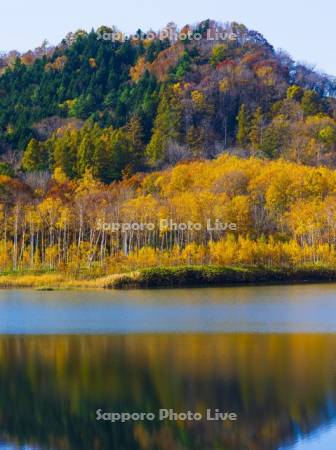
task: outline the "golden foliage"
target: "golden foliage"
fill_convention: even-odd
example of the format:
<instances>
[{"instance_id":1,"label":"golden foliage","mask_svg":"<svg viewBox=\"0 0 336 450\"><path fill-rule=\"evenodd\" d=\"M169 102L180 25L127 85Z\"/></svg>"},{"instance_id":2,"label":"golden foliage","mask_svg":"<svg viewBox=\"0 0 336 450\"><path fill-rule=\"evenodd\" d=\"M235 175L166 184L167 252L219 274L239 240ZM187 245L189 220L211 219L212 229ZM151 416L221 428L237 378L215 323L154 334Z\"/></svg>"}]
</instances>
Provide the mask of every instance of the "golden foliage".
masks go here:
<instances>
[{"instance_id":1,"label":"golden foliage","mask_svg":"<svg viewBox=\"0 0 336 450\"><path fill-rule=\"evenodd\" d=\"M61 170L56 170L47 192L29 194L23 185L7 176L0 176L0 188L8 195L2 198L0 212L0 271L54 269L81 276L97 277L106 274L117 273L160 265L205 264L255 266L295 267L314 264L332 266L336 261L336 172L323 167L315 168L284 161L267 161L255 158L245 159L222 154L217 160L182 163L168 170L135 177L108 186L95 180L91 172L87 170L81 180L70 182ZM127 229L111 229L110 224L129 224ZM139 228L130 228L134 223Z\"/></svg>"}]
</instances>

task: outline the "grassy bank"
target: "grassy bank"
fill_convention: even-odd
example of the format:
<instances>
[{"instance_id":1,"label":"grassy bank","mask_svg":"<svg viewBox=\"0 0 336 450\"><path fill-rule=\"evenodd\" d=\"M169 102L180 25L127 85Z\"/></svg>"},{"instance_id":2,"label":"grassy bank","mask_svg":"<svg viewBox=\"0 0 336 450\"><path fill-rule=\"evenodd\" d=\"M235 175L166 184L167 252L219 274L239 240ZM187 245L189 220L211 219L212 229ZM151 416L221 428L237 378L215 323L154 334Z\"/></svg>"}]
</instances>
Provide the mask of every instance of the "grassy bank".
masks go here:
<instances>
[{"instance_id":1,"label":"grassy bank","mask_svg":"<svg viewBox=\"0 0 336 450\"><path fill-rule=\"evenodd\" d=\"M0 275L0 289L19 288L31 288L39 290L76 289L103 289L112 285L116 278L121 277L117 275L113 275L103 278L91 279L75 278L59 273L11 273L13 274Z\"/></svg>"},{"instance_id":2,"label":"grassy bank","mask_svg":"<svg viewBox=\"0 0 336 450\"><path fill-rule=\"evenodd\" d=\"M139 271L135 274L125 275L115 278L109 287L122 289L125 288L147 288L170 287L211 286L239 285L270 284L328 282L336 281L336 269L319 268L299 269L294 270L257 268L233 268L209 266L201 267L185 267L152 268Z\"/></svg>"},{"instance_id":3,"label":"grassy bank","mask_svg":"<svg viewBox=\"0 0 336 450\"><path fill-rule=\"evenodd\" d=\"M273 284L300 283L336 282L336 269L324 268L286 269L246 268L236 268L209 266L183 266L181 267L160 267L141 270L125 274L107 276L95 279L81 279L71 278L59 273L14 274L0 275L0 288L32 288L42 290L65 289L120 289L143 288L172 288L176 287L242 285Z\"/></svg>"}]
</instances>

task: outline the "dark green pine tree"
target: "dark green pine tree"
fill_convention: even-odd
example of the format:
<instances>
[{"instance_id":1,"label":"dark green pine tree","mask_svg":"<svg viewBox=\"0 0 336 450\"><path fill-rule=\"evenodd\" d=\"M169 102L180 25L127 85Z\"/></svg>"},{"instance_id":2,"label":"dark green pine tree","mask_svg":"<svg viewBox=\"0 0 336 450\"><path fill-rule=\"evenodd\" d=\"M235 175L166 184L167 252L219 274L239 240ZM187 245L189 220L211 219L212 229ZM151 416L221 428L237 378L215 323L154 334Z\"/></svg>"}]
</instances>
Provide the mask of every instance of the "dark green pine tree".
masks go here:
<instances>
[{"instance_id":1,"label":"dark green pine tree","mask_svg":"<svg viewBox=\"0 0 336 450\"><path fill-rule=\"evenodd\" d=\"M263 138L263 126L264 122L262 110L259 106L253 115L251 122L251 126L249 134L250 141L253 151L256 152L261 149Z\"/></svg>"},{"instance_id":2,"label":"dark green pine tree","mask_svg":"<svg viewBox=\"0 0 336 450\"><path fill-rule=\"evenodd\" d=\"M77 169L76 165L77 159L77 132L74 132L72 136L70 133L66 133L62 138L56 138L51 142L51 146L53 150L54 167L61 168L64 173L70 178L74 178L77 173Z\"/></svg>"},{"instance_id":3,"label":"dark green pine tree","mask_svg":"<svg viewBox=\"0 0 336 450\"><path fill-rule=\"evenodd\" d=\"M182 121L180 109L174 100L169 95L166 91L161 91L161 98L153 129L152 137L146 149L146 154L153 165L157 164L164 160L165 154L169 143L178 141L180 137L180 129Z\"/></svg>"},{"instance_id":4,"label":"dark green pine tree","mask_svg":"<svg viewBox=\"0 0 336 450\"><path fill-rule=\"evenodd\" d=\"M246 106L242 104L239 111L237 118L238 127L237 130L237 136L236 134L237 141L241 146L245 146L248 145L249 141L250 125L250 120L249 115L247 111Z\"/></svg>"},{"instance_id":5,"label":"dark green pine tree","mask_svg":"<svg viewBox=\"0 0 336 450\"><path fill-rule=\"evenodd\" d=\"M111 130L107 129L104 134L100 134L100 136L96 136L93 143L94 148L92 160L92 173L95 178L100 180L104 182L104 183L108 183L112 181L111 172L111 168L109 158L107 142L108 142L108 136L111 132Z\"/></svg>"},{"instance_id":6,"label":"dark green pine tree","mask_svg":"<svg viewBox=\"0 0 336 450\"><path fill-rule=\"evenodd\" d=\"M78 148L77 159L77 173L79 177L82 177L86 171L86 170L91 168L93 164L93 159L95 148L94 144L90 135L90 129L84 133Z\"/></svg>"},{"instance_id":7,"label":"dark green pine tree","mask_svg":"<svg viewBox=\"0 0 336 450\"><path fill-rule=\"evenodd\" d=\"M49 161L48 154L42 143L40 143L36 140L32 139L29 143L24 153L22 163L22 169L28 172L40 171L44 171L48 170L48 163Z\"/></svg>"},{"instance_id":8,"label":"dark green pine tree","mask_svg":"<svg viewBox=\"0 0 336 450\"><path fill-rule=\"evenodd\" d=\"M130 143L130 147L129 151L131 160L130 163L133 167L134 171L138 170L143 169L144 163L145 154L144 133L143 129L142 124L138 116L133 116L128 124L127 123L126 130Z\"/></svg>"}]
</instances>

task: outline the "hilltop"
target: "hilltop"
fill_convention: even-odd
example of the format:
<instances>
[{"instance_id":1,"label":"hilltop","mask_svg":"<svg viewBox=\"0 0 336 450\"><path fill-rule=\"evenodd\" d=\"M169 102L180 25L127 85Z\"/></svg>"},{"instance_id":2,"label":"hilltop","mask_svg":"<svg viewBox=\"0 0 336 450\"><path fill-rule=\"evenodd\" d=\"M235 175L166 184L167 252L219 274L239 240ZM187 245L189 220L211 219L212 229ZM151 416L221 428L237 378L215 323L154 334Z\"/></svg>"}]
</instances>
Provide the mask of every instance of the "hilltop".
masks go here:
<instances>
[{"instance_id":1,"label":"hilltop","mask_svg":"<svg viewBox=\"0 0 336 450\"><path fill-rule=\"evenodd\" d=\"M164 30L144 33L140 30L133 36L125 37L114 28L102 27L88 33L82 30L70 34L56 47L50 47L45 43L34 51L21 55L14 51L0 59L0 152L3 161L0 165L0 174L12 176L40 172L52 174L58 168L70 179L81 178L89 168L95 178L107 183L129 176L136 172L173 165L179 161L212 158L228 150L269 159L283 157L291 161L313 165L335 165L336 135L336 84L334 79L292 60L288 54L274 49L261 34L237 23L223 24L208 20L179 30L172 23Z\"/></svg>"}]
</instances>

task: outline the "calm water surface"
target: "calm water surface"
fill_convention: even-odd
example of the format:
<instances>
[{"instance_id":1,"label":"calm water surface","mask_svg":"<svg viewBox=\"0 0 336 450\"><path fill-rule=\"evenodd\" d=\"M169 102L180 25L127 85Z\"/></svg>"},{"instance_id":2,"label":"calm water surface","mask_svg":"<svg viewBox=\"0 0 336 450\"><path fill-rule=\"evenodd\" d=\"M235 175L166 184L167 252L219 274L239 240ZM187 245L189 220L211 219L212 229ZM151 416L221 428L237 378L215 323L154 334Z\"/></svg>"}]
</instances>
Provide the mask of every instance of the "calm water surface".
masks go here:
<instances>
[{"instance_id":1,"label":"calm water surface","mask_svg":"<svg viewBox=\"0 0 336 450\"><path fill-rule=\"evenodd\" d=\"M110 292L60 292L0 291L0 450L272 450L336 450L336 285L300 286ZM234 412L239 416L237 422L181 422L157 420L116 424L96 422L96 410L119 412L157 412L162 408L182 412L190 410L204 414L207 408Z\"/></svg>"},{"instance_id":2,"label":"calm water surface","mask_svg":"<svg viewBox=\"0 0 336 450\"><path fill-rule=\"evenodd\" d=\"M150 333L165 332L169 333L202 332L299 332L336 333L336 285L327 285L281 286L260 287L161 290L121 291L82 291L48 292L0 290L0 334L59 334Z\"/></svg>"}]
</instances>

